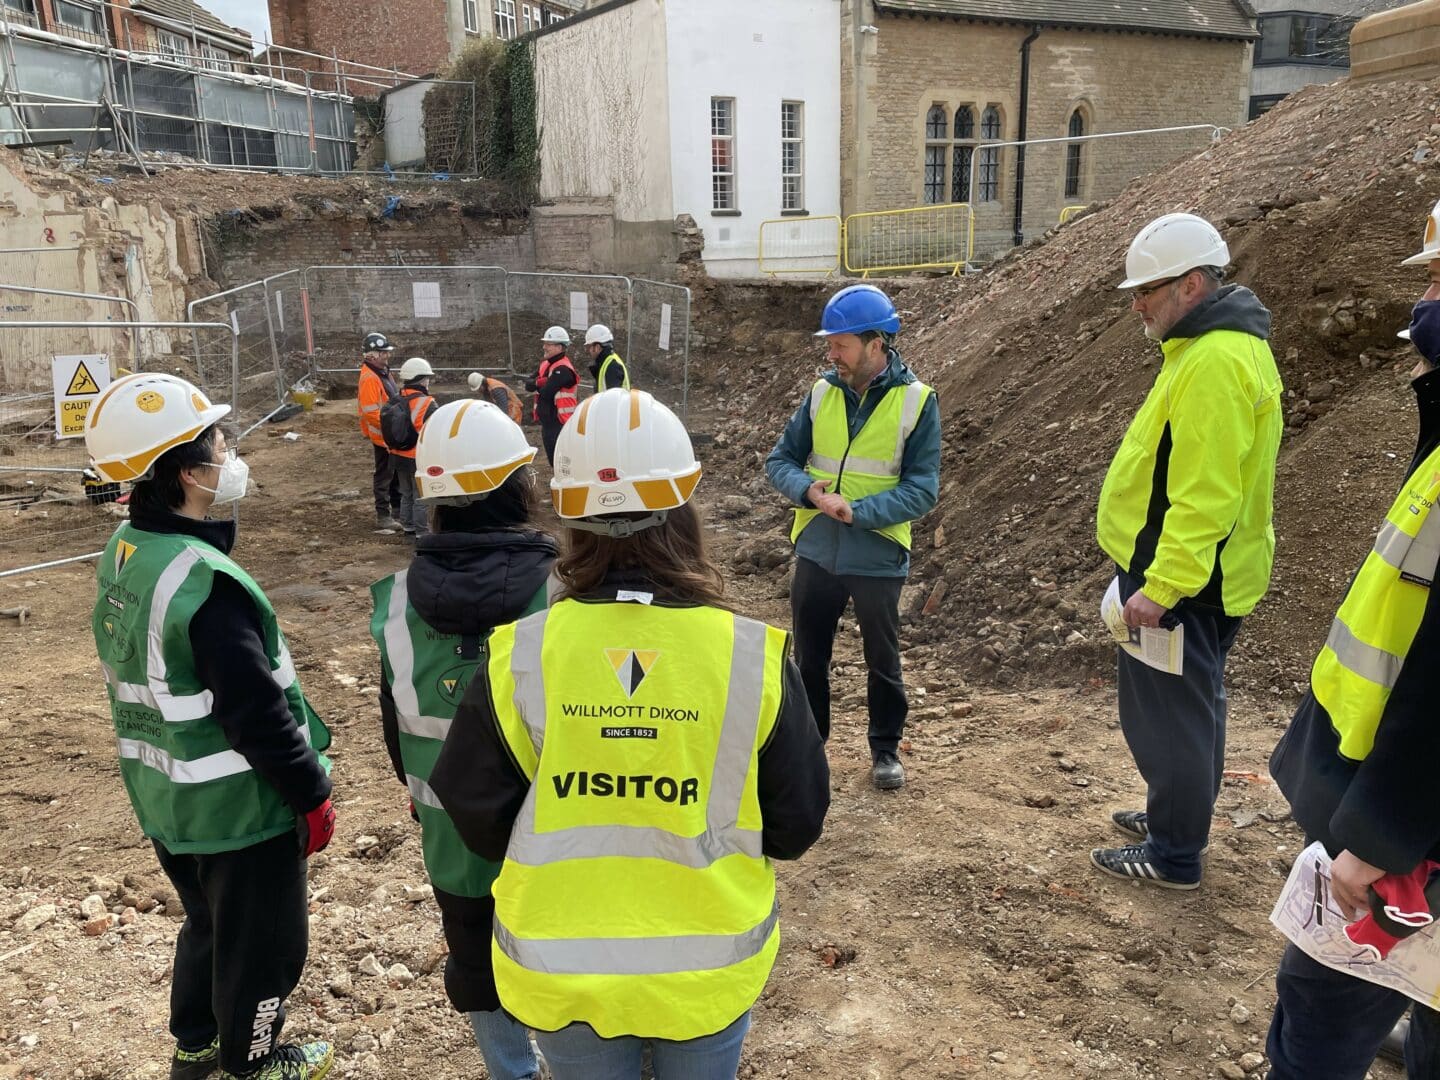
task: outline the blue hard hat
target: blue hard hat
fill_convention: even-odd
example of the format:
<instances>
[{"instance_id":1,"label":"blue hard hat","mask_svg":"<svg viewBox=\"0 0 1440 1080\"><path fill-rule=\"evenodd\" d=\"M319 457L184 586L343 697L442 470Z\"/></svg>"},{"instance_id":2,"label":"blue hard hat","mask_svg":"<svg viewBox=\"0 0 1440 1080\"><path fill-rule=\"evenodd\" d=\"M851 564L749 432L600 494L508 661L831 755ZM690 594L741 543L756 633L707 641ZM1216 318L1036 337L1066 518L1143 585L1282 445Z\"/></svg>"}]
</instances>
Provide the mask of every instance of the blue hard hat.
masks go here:
<instances>
[{"instance_id":1,"label":"blue hard hat","mask_svg":"<svg viewBox=\"0 0 1440 1080\"><path fill-rule=\"evenodd\" d=\"M866 331L879 331L889 334L899 333L901 320L893 303L883 291L873 285L859 284L844 288L832 296L826 305L822 317L822 328L814 336L825 337L842 334L859 334Z\"/></svg>"}]
</instances>

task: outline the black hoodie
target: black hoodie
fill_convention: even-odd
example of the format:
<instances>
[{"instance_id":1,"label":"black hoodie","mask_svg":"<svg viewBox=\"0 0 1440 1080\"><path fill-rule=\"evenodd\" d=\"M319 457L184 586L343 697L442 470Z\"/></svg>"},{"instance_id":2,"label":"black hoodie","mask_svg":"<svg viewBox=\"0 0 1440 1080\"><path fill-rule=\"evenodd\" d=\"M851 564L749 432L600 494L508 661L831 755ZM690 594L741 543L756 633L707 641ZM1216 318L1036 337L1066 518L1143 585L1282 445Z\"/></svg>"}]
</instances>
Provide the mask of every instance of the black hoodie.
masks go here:
<instances>
[{"instance_id":1,"label":"black hoodie","mask_svg":"<svg viewBox=\"0 0 1440 1080\"><path fill-rule=\"evenodd\" d=\"M1269 341L1273 317L1250 289L1234 284L1223 286L1199 303L1182 317L1164 335L1166 340L1174 338L1194 338L1215 330L1228 330L1242 332Z\"/></svg>"},{"instance_id":2,"label":"black hoodie","mask_svg":"<svg viewBox=\"0 0 1440 1080\"><path fill-rule=\"evenodd\" d=\"M545 582L558 551L555 541L546 534L525 530L496 530L482 533L441 533L420 535L407 577L407 598L423 621L441 633L474 638L474 647L496 626L514 621L523 614ZM380 700L384 738L398 779L404 785L406 776L400 752L398 723L390 683L386 680L382 664Z\"/></svg>"},{"instance_id":3,"label":"black hoodie","mask_svg":"<svg viewBox=\"0 0 1440 1080\"><path fill-rule=\"evenodd\" d=\"M440 533L419 536L407 577L407 599L426 624L443 633L462 635L461 654L478 658L479 643L495 626L514 621L530 607L538 591L543 589L558 550L554 540L546 534L527 530L497 530L480 533ZM437 889L435 894L449 951L443 976L447 995L458 1012L493 1011L500 1007L491 969L491 938L494 909L492 897L462 897ZM386 746L401 785L406 784L393 693L382 666L380 704Z\"/></svg>"},{"instance_id":4,"label":"black hoodie","mask_svg":"<svg viewBox=\"0 0 1440 1080\"><path fill-rule=\"evenodd\" d=\"M1364 861L1396 875L1410 872L1426 856L1440 860L1440 801L1434 797L1440 760L1440 728L1435 715L1440 696L1440 587L1432 587L1421 623L1382 714L1371 752L1359 763L1340 756L1338 735L1327 712L1309 691L1271 757L1270 772L1291 804L1293 817L1310 839L1322 841L1332 856L1347 849ZM1440 444L1440 371L1433 371L1413 381L1420 412L1420 431L1416 453L1407 471L1407 479Z\"/></svg>"}]
</instances>

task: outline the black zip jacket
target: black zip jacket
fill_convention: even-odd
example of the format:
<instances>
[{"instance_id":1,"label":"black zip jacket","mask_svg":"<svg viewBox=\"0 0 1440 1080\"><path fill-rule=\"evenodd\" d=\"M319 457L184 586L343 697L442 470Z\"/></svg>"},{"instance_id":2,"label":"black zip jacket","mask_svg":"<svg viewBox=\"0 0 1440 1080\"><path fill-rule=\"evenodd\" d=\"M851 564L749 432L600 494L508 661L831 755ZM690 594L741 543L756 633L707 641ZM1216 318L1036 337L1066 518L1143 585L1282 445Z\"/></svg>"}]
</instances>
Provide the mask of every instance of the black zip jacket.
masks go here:
<instances>
[{"instance_id":1,"label":"black zip jacket","mask_svg":"<svg viewBox=\"0 0 1440 1080\"><path fill-rule=\"evenodd\" d=\"M578 385L578 376L572 359L568 366L553 369L548 372L544 387L538 390L538 414L541 424L549 428L557 429L563 425L558 417L554 398L563 390ZM538 371L536 376L527 377L526 386L528 390L535 391L538 375ZM564 354L564 358L569 359L568 354ZM557 356L555 362L563 357Z\"/></svg>"},{"instance_id":2,"label":"black zip jacket","mask_svg":"<svg viewBox=\"0 0 1440 1080\"><path fill-rule=\"evenodd\" d=\"M331 781L293 718L283 692L273 679L265 648L259 610L244 587L227 575L216 574L211 592L192 618L189 631L192 654L199 680L213 695L212 716L235 751L241 754L260 777L272 786L299 817L318 807L331 794ZM147 532L193 536L228 555L237 537L234 522L192 519L175 513L148 513L138 508L132 511L131 525Z\"/></svg>"},{"instance_id":3,"label":"black zip jacket","mask_svg":"<svg viewBox=\"0 0 1440 1080\"><path fill-rule=\"evenodd\" d=\"M1426 856L1440 860L1440 801L1434 797L1440 760L1440 724L1435 721L1440 695L1440 585L1431 587L1424 616L1381 717L1372 751L1359 763L1340 756L1339 738L1325 709L1309 691L1271 757L1270 772L1291 804L1293 817L1310 839L1322 841L1332 856L1347 849L1364 861L1392 873L1408 873ZM1416 453L1407 472L1407 479L1440 444L1440 371L1429 372L1413 382L1420 410L1420 430Z\"/></svg>"},{"instance_id":4,"label":"black zip jacket","mask_svg":"<svg viewBox=\"0 0 1440 1080\"><path fill-rule=\"evenodd\" d=\"M425 623L444 634L461 634L461 655L478 658L481 641L495 626L515 620L530 605L537 591L543 587L557 553L555 541L546 534L528 530L496 530L480 533L444 533L419 536L406 581L407 598ZM457 1012L493 1011L501 1007L492 977L491 940L494 906L492 897L462 897L436 888L435 893L449 950L444 975L446 994ZM406 784L393 693L382 666L380 702L384 740L399 782Z\"/></svg>"},{"instance_id":5,"label":"black zip jacket","mask_svg":"<svg viewBox=\"0 0 1440 1080\"><path fill-rule=\"evenodd\" d=\"M468 847L485 859L503 861L513 824L531 785L513 761L500 732L492 703L488 672L470 684L431 776L431 784ZM765 855L777 859L797 859L819 839L830 799L828 762L797 668L788 654L784 662L781 710L769 739L760 750L757 791L762 817L762 848ZM611 575L585 602L613 603L619 590L655 591L654 584L633 573Z\"/></svg>"},{"instance_id":6,"label":"black zip jacket","mask_svg":"<svg viewBox=\"0 0 1440 1080\"><path fill-rule=\"evenodd\" d=\"M557 554L556 542L546 534L527 530L496 530L487 532L425 534L416 539L416 551L406 579L407 598L424 622L441 633L462 635L462 651L477 657L480 642L495 626L515 621L531 602L537 590L543 586ZM382 667L380 701L384 740L398 779L405 785L405 772L400 752L399 731L392 690Z\"/></svg>"}]
</instances>

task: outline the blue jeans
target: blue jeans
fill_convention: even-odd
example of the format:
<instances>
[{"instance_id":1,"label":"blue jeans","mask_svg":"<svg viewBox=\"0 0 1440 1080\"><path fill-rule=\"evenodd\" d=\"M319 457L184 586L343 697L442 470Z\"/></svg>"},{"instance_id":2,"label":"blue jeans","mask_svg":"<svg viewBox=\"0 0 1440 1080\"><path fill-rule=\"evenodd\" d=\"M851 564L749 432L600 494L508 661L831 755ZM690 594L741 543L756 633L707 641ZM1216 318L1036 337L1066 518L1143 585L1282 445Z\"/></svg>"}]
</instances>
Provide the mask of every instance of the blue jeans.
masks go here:
<instances>
[{"instance_id":1,"label":"blue jeans","mask_svg":"<svg viewBox=\"0 0 1440 1080\"><path fill-rule=\"evenodd\" d=\"M572 1024L556 1033L537 1032L537 1039L555 1080L637 1080L641 1075L643 1049L647 1043L651 1048L655 1080L734 1080L740 1061L742 1045L750 1024L750 1015L748 1011L726 1028L712 1035L686 1041L648 1040L635 1037L601 1038L586 1024Z\"/></svg>"},{"instance_id":2,"label":"blue jeans","mask_svg":"<svg viewBox=\"0 0 1440 1080\"><path fill-rule=\"evenodd\" d=\"M467 1014L491 1080L538 1080L539 1068L526 1027L500 1010L490 1012L475 1011Z\"/></svg>"},{"instance_id":3,"label":"blue jeans","mask_svg":"<svg viewBox=\"0 0 1440 1080\"><path fill-rule=\"evenodd\" d=\"M1290 943L1284 953L1276 979L1278 998L1267 1041L1267 1053L1271 1063L1270 1080L1364 1080L1383 1040L1412 1003L1407 996L1323 966ZM1440 1013L1415 1003L1405 1051L1406 1071L1410 1080L1432 1080L1440 1075Z\"/></svg>"}]
</instances>

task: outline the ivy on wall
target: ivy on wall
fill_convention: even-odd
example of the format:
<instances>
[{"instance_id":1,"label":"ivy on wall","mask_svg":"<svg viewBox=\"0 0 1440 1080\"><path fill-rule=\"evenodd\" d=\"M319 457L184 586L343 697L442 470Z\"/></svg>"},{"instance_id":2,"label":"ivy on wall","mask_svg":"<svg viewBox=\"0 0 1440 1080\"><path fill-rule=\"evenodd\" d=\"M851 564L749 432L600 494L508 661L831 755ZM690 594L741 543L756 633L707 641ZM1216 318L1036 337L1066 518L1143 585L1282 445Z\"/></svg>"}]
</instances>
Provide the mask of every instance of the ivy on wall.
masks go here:
<instances>
[{"instance_id":1,"label":"ivy on wall","mask_svg":"<svg viewBox=\"0 0 1440 1080\"><path fill-rule=\"evenodd\" d=\"M539 141L534 70L534 44L530 41L505 43L489 37L469 44L443 77L448 83L433 87L425 96L423 109L427 163L430 168L458 174L475 173L498 182L519 211L533 202L539 179Z\"/></svg>"}]
</instances>

